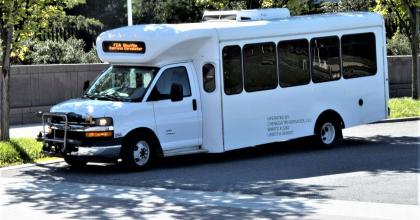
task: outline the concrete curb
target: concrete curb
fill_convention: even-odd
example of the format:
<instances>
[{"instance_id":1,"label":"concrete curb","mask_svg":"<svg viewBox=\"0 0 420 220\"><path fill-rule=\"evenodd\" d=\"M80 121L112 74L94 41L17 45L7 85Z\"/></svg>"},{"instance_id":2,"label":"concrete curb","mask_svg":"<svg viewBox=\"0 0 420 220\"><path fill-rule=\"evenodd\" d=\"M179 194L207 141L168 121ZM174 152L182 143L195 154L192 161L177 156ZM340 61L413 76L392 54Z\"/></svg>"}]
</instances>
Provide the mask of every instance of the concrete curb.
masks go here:
<instances>
[{"instance_id":1,"label":"concrete curb","mask_svg":"<svg viewBox=\"0 0 420 220\"><path fill-rule=\"evenodd\" d=\"M371 124L386 123L403 122L409 121L413 121L420 120L420 117L407 117L405 118L401 118L391 119L387 119L380 121L371 123Z\"/></svg>"},{"instance_id":2,"label":"concrete curb","mask_svg":"<svg viewBox=\"0 0 420 220\"><path fill-rule=\"evenodd\" d=\"M64 160L62 159L54 159L56 160L41 162L37 162L24 164L12 166L4 167L0 168L0 172L3 171L16 169L20 169L24 168L33 167L39 165L47 165L57 163L64 162Z\"/></svg>"}]
</instances>

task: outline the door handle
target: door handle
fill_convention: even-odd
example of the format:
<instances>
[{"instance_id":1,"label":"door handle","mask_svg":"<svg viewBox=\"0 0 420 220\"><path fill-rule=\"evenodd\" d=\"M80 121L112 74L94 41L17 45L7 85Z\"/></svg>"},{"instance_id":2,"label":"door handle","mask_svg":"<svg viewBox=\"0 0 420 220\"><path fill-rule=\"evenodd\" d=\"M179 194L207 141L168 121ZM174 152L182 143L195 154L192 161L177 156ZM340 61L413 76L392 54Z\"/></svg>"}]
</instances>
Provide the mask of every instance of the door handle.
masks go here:
<instances>
[{"instance_id":1,"label":"door handle","mask_svg":"<svg viewBox=\"0 0 420 220\"><path fill-rule=\"evenodd\" d=\"M196 99L193 99L192 101L193 111L196 111L197 109L197 103Z\"/></svg>"}]
</instances>

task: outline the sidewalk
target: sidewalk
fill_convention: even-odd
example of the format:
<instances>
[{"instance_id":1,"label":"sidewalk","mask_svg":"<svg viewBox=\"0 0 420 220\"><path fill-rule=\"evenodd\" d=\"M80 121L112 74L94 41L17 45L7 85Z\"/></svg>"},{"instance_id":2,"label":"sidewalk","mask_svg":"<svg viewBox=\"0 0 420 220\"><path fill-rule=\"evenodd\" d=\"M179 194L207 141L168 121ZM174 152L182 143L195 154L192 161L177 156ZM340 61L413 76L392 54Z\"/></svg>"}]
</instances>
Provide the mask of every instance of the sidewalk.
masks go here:
<instances>
[{"instance_id":1,"label":"sidewalk","mask_svg":"<svg viewBox=\"0 0 420 220\"><path fill-rule=\"evenodd\" d=\"M10 137L12 138L27 137L34 138L38 135L39 131L42 131L42 124L30 124L26 125L19 125L11 126L10 129Z\"/></svg>"}]
</instances>

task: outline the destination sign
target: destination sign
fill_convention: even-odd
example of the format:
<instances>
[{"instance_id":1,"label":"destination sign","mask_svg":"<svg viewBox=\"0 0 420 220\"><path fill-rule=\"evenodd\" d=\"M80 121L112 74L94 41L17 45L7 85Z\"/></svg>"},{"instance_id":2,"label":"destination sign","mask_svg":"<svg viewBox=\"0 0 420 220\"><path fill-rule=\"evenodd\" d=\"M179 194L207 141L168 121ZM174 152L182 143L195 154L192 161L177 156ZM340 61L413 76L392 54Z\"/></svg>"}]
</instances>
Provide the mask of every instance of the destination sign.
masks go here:
<instances>
[{"instance_id":1,"label":"destination sign","mask_svg":"<svg viewBox=\"0 0 420 220\"><path fill-rule=\"evenodd\" d=\"M129 53L137 53L144 54L145 52L145 43L143 42L138 42L118 41L104 41L103 44L103 48L104 52Z\"/></svg>"}]
</instances>

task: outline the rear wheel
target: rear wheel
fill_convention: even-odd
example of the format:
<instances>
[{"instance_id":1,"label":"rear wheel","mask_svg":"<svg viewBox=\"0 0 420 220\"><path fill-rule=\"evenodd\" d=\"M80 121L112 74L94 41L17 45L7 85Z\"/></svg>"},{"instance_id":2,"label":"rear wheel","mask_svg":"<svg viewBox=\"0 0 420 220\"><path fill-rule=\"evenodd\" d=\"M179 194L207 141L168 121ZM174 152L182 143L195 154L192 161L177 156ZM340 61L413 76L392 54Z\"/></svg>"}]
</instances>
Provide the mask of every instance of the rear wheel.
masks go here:
<instances>
[{"instance_id":1,"label":"rear wheel","mask_svg":"<svg viewBox=\"0 0 420 220\"><path fill-rule=\"evenodd\" d=\"M65 156L64 157L64 161L69 165L74 168L81 168L85 166L86 166L87 163L88 162L77 157Z\"/></svg>"},{"instance_id":2,"label":"rear wheel","mask_svg":"<svg viewBox=\"0 0 420 220\"><path fill-rule=\"evenodd\" d=\"M338 121L331 119L326 118L318 121L315 131L315 136L316 140L321 147L328 148L333 147L338 140L341 136L341 126L340 126Z\"/></svg>"},{"instance_id":3,"label":"rear wheel","mask_svg":"<svg viewBox=\"0 0 420 220\"><path fill-rule=\"evenodd\" d=\"M125 143L124 142L122 159L125 166L132 169L145 170L151 167L155 159L155 145L151 138L147 137L136 136L132 135Z\"/></svg>"}]
</instances>

